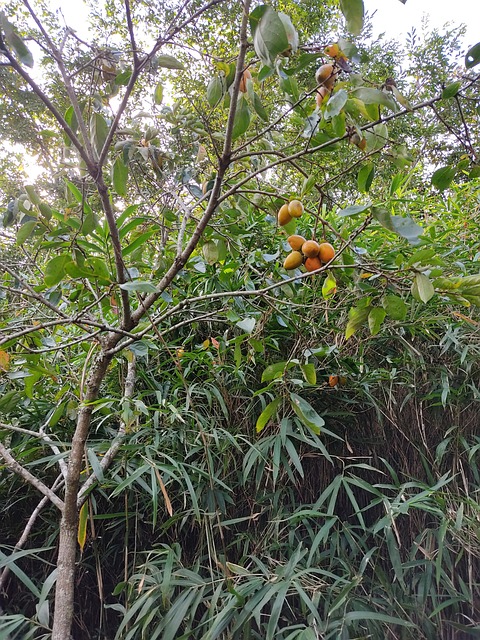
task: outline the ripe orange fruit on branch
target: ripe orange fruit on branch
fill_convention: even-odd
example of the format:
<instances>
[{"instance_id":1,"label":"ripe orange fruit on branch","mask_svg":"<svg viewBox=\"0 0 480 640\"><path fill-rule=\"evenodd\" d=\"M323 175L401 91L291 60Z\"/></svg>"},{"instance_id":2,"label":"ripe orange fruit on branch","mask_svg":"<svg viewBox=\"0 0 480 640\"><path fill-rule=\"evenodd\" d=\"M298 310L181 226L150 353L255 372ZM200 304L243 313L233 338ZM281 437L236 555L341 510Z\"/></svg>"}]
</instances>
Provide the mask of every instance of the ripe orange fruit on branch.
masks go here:
<instances>
[{"instance_id":1,"label":"ripe orange fruit on branch","mask_svg":"<svg viewBox=\"0 0 480 640\"><path fill-rule=\"evenodd\" d=\"M285 260L283 265L285 269L290 270L297 268L303 263L303 255L298 251L292 251Z\"/></svg>"},{"instance_id":2,"label":"ripe orange fruit on branch","mask_svg":"<svg viewBox=\"0 0 480 640\"><path fill-rule=\"evenodd\" d=\"M317 107L321 106L326 99L327 101L330 95L330 91L324 86L322 86L317 90L316 95L316 101Z\"/></svg>"},{"instance_id":3,"label":"ripe orange fruit on branch","mask_svg":"<svg viewBox=\"0 0 480 640\"><path fill-rule=\"evenodd\" d=\"M307 258L305 262L305 266L306 270L310 272L314 271L318 269L323 265L318 257L310 257L312 258Z\"/></svg>"},{"instance_id":4,"label":"ripe orange fruit on branch","mask_svg":"<svg viewBox=\"0 0 480 640\"><path fill-rule=\"evenodd\" d=\"M332 245L328 242L324 242L319 245L319 257L322 263L327 263L335 257L335 251Z\"/></svg>"},{"instance_id":5,"label":"ripe orange fruit on branch","mask_svg":"<svg viewBox=\"0 0 480 640\"><path fill-rule=\"evenodd\" d=\"M308 258L312 258L318 256L320 249L320 245L314 240L308 240L302 245L301 249L303 254Z\"/></svg>"},{"instance_id":6,"label":"ripe orange fruit on branch","mask_svg":"<svg viewBox=\"0 0 480 640\"><path fill-rule=\"evenodd\" d=\"M304 237L299 235L292 235L288 237L287 241L290 246L292 250L300 251L303 245L306 241Z\"/></svg>"},{"instance_id":7,"label":"ripe orange fruit on branch","mask_svg":"<svg viewBox=\"0 0 480 640\"><path fill-rule=\"evenodd\" d=\"M298 218L302 215L304 211L304 207L302 203L298 200L292 200L288 205L288 213L293 217Z\"/></svg>"},{"instance_id":8,"label":"ripe orange fruit on branch","mask_svg":"<svg viewBox=\"0 0 480 640\"><path fill-rule=\"evenodd\" d=\"M328 63L321 66L316 72L316 81L318 85L321 85L330 91L332 90L335 84L338 75L338 71L333 64Z\"/></svg>"},{"instance_id":9,"label":"ripe orange fruit on branch","mask_svg":"<svg viewBox=\"0 0 480 640\"><path fill-rule=\"evenodd\" d=\"M245 93L247 92L247 80L252 78L251 72L247 69L246 68L242 75L240 82L239 89L240 92Z\"/></svg>"}]
</instances>

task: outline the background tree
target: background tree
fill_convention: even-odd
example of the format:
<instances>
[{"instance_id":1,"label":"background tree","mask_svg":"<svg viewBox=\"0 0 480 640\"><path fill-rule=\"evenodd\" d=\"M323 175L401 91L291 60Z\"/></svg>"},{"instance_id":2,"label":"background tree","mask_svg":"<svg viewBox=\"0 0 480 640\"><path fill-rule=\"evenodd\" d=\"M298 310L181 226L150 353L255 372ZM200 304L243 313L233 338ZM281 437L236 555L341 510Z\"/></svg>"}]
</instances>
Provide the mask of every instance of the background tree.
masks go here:
<instances>
[{"instance_id":1,"label":"background tree","mask_svg":"<svg viewBox=\"0 0 480 640\"><path fill-rule=\"evenodd\" d=\"M1 488L7 511L0 587L17 596L1 623L4 636L49 638L76 637L246 638L397 637L402 631L426 638L476 632L476 534L477 440L466 411L478 397L475 305L479 303L477 118L479 45L472 48L459 69L453 33L409 39L410 67L403 67L399 45L370 42L359 0L304 8L290 2L259 6L215 0L158 6L105 4L91 10L92 32L88 44L42 6L1 15L1 78L9 99L2 107L2 126L12 142L37 155L44 174L9 201L3 214L0 367L3 371L0 452L5 464ZM311 270L283 268L290 234L334 244L336 256ZM279 225L278 209L300 198L305 210L299 218ZM34 72L31 49L40 59L42 74Z\"/></svg>"}]
</instances>

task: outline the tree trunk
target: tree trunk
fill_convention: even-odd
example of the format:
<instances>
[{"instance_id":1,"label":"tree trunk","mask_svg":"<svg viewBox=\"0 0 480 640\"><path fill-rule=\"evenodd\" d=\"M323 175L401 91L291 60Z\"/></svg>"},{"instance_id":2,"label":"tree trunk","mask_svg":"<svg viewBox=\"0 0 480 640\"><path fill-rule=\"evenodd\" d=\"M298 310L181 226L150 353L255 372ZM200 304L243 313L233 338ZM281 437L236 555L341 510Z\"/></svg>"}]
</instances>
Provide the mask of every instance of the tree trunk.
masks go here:
<instances>
[{"instance_id":1,"label":"tree trunk","mask_svg":"<svg viewBox=\"0 0 480 640\"><path fill-rule=\"evenodd\" d=\"M92 410L92 402L97 399L100 385L103 380L112 357L102 352L93 365L87 381L85 397L77 419L77 423L70 452L66 482L63 512L60 525L59 548L57 564L57 574L55 596L55 604L52 636L52 640L69 640L73 616L76 554L79 511L77 507L77 499L80 483L80 475L82 471L85 446L90 427Z\"/></svg>"}]
</instances>

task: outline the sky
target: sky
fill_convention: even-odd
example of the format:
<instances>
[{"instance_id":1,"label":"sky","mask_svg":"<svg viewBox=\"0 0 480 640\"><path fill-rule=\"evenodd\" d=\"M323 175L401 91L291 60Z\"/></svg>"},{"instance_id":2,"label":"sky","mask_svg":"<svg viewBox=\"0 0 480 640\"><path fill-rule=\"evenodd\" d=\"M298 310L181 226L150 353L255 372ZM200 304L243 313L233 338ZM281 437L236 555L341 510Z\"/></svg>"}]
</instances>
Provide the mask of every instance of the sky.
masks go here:
<instances>
[{"instance_id":1,"label":"sky","mask_svg":"<svg viewBox=\"0 0 480 640\"><path fill-rule=\"evenodd\" d=\"M414 26L418 28L424 15L428 14L431 27L443 27L445 23L450 22L454 25L465 24L467 29L464 45L469 48L480 41L480 0L458 0L454 2L450 0L407 0L405 4L397 0L364 0L365 10L370 14L376 11L373 20L374 35L385 32L388 37L399 38L407 33Z\"/></svg>"}]
</instances>

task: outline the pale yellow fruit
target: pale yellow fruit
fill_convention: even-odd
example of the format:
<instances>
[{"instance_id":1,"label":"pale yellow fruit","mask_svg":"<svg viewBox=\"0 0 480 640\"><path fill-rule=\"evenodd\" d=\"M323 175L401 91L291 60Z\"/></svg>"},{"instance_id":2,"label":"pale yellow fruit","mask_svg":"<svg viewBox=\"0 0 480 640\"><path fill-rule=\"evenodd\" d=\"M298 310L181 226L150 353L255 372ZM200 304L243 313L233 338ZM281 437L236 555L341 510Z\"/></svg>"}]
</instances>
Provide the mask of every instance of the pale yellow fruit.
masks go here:
<instances>
[{"instance_id":1,"label":"pale yellow fruit","mask_svg":"<svg viewBox=\"0 0 480 640\"><path fill-rule=\"evenodd\" d=\"M320 244L313 240L308 240L302 245L301 250L306 257L311 258L318 256L320 249Z\"/></svg>"},{"instance_id":2,"label":"pale yellow fruit","mask_svg":"<svg viewBox=\"0 0 480 640\"><path fill-rule=\"evenodd\" d=\"M329 99L330 93L330 92L324 85L317 90L316 95L316 103L319 108L322 105L324 101Z\"/></svg>"},{"instance_id":3,"label":"pale yellow fruit","mask_svg":"<svg viewBox=\"0 0 480 640\"><path fill-rule=\"evenodd\" d=\"M289 223L292 219L292 217L289 212L289 206L285 203L280 209L278 213L278 222L280 226L284 226Z\"/></svg>"},{"instance_id":4,"label":"pale yellow fruit","mask_svg":"<svg viewBox=\"0 0 480 640\"><path fill-rule=\"evenodd\" d=\"M303 245L306 241L304 237L299 235L292 235L288 237L287 241L292 249L293 250L299 251L302 247Z\"/></svg>"},{"instance_id":5,"label":"pale yellow fruit","mask_svg":"<svg viewBox=\"0 0 480 640\"><path fill-rule=\"evenodd\" d=\"M316 81L318 85L322 85L330 91L332 90L335 84L338 75L338 71L333 64L324 64L317 70L316 75Z\"/></svg>"},{"instance_id":6,"label":"pale yellow fruit","mask_svg":"<svg viewBox=\"0 0 480 640\"><path fill-rule=\"evenodd\" d=\"M302 215L304 211L304 207L302 203L298 200L292 200L288 205L288 213L293 217L298 218Z\"/></svg>"},{"instance_id":7,"label":"pale yellow fruit","mask_svg":"<svg viewBox=\"0 0 480 640\"><path fill-rule=\"evenodd\" d=\"M302 254L298 251L292 251L285 260L283 265L285 269L290 270L297 268L303 263L303 258Z\"/></svg>"}]
</instances>

